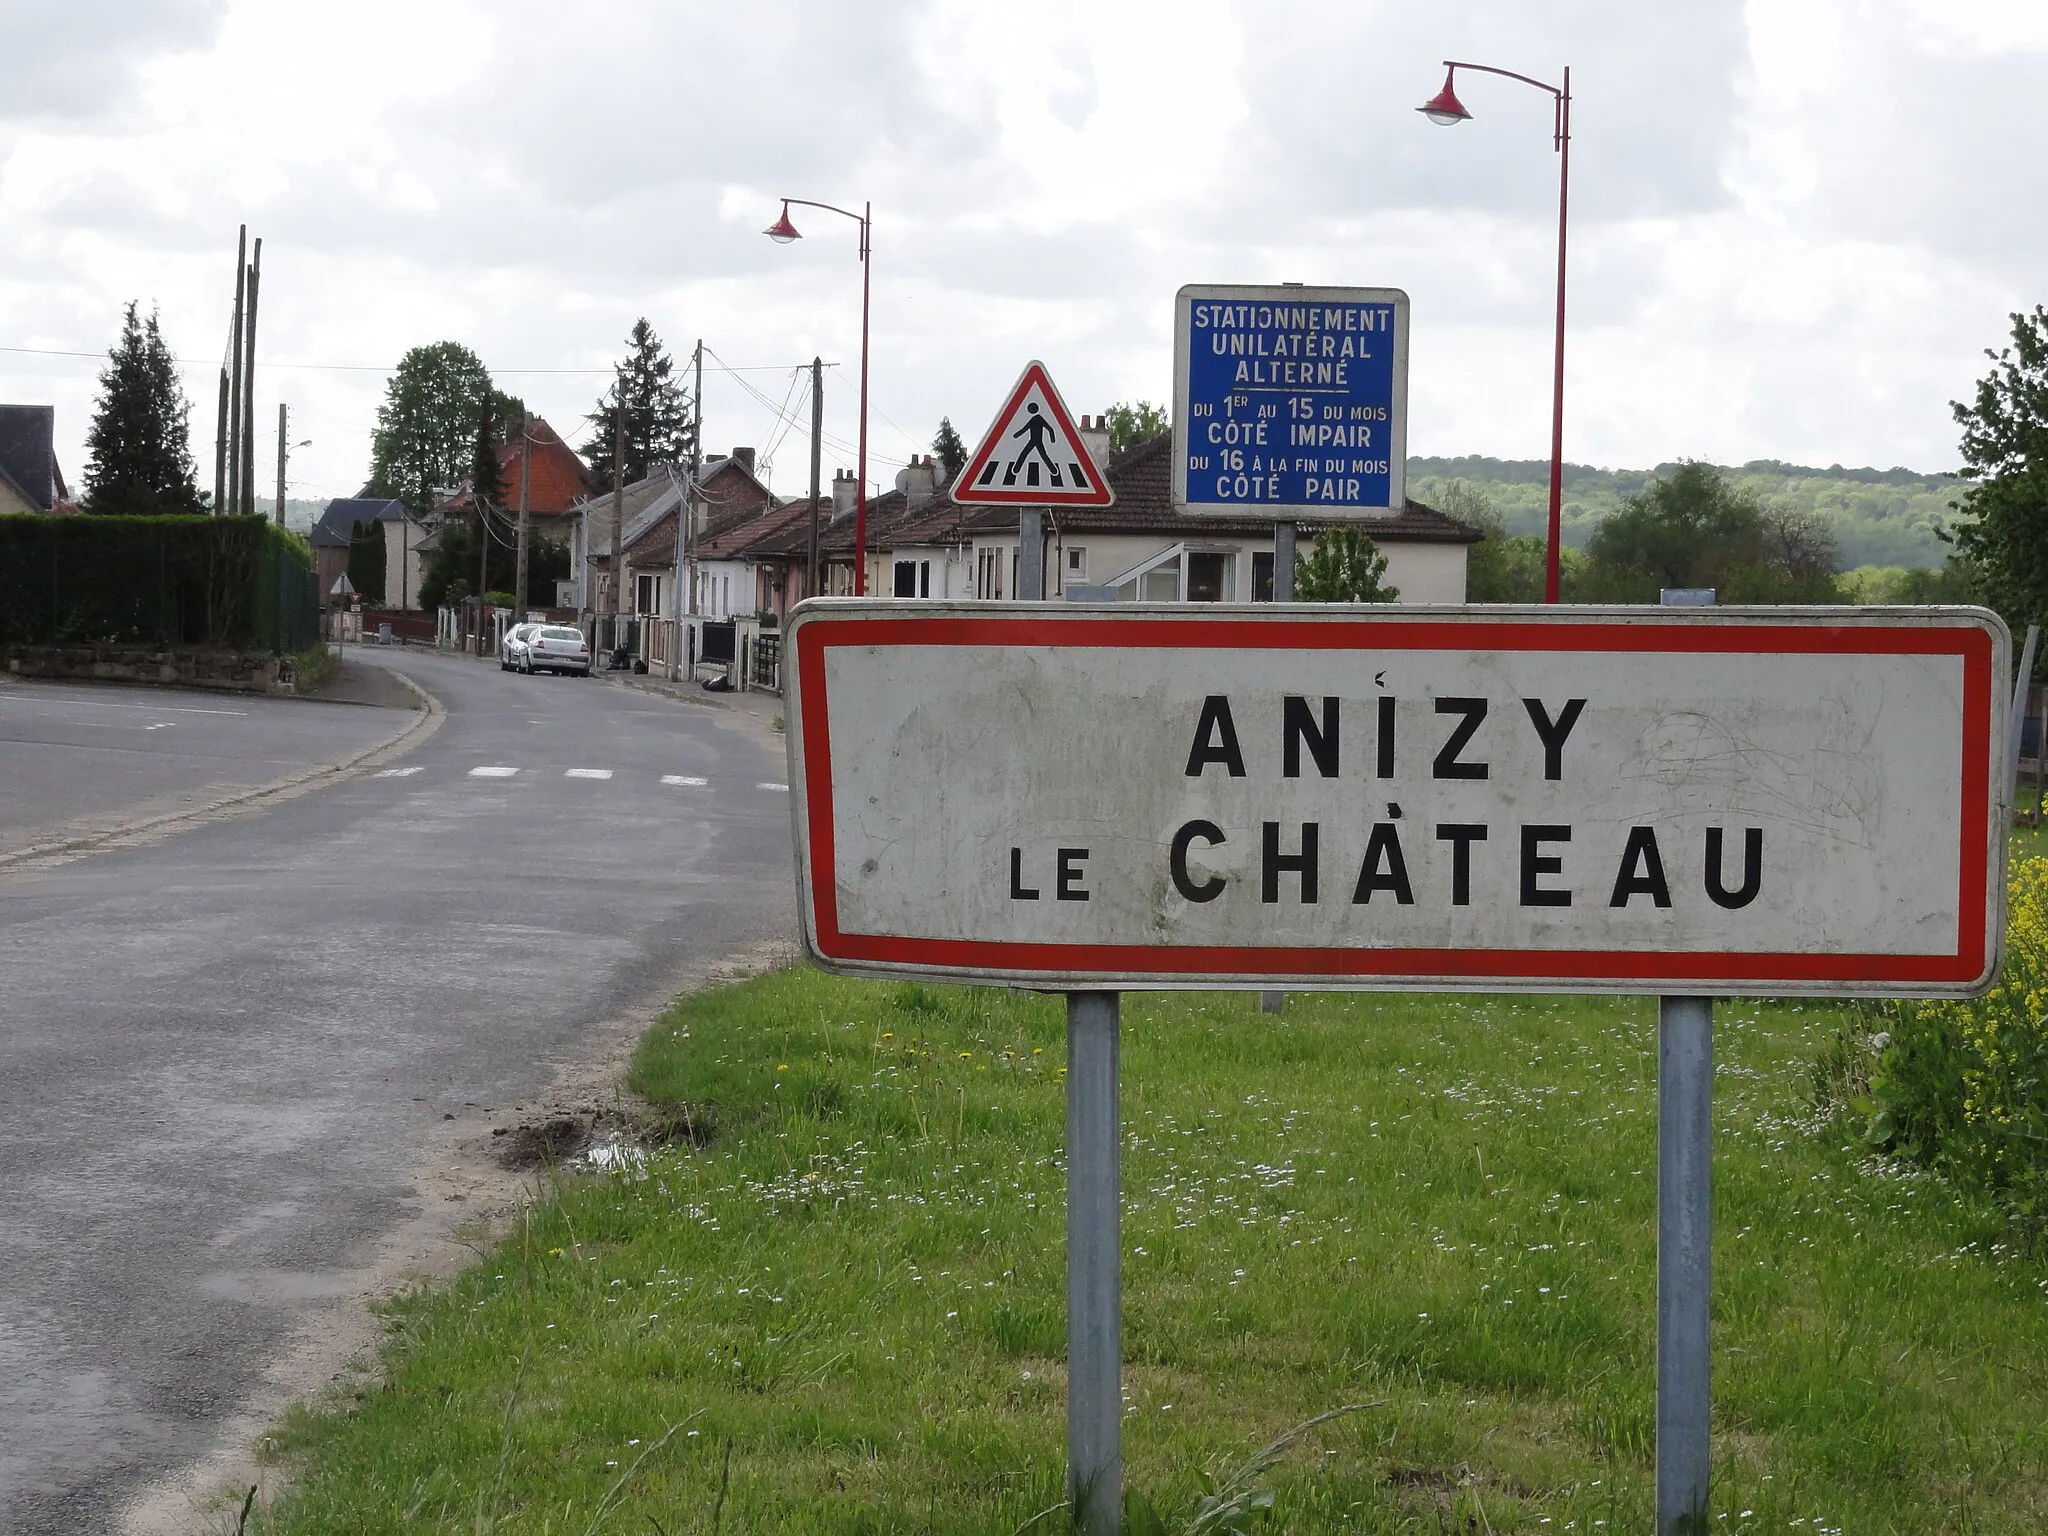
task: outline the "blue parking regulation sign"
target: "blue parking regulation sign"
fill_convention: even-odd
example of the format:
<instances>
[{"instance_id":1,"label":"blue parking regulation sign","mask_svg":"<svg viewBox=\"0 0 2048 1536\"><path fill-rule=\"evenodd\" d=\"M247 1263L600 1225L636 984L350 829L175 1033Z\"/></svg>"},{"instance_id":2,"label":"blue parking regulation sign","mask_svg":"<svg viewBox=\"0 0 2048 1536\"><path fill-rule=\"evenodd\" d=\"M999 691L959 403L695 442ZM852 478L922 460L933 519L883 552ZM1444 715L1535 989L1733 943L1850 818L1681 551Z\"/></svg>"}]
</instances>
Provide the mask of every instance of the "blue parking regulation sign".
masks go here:
<instances>
[{"instance_id":1,"label":"blue parking regulation sign","mask_svg":"<svg viewBox=\"0 0 2048 1536\"><path fill-rule=\"evenodd\" d=\"M1384 517L1404 506L1409 300L1399 289L1301 286L1188 285L1176 294L1172 499L1182 511L1198 515L1316 519Z\"/></svg>"}]
</instances>

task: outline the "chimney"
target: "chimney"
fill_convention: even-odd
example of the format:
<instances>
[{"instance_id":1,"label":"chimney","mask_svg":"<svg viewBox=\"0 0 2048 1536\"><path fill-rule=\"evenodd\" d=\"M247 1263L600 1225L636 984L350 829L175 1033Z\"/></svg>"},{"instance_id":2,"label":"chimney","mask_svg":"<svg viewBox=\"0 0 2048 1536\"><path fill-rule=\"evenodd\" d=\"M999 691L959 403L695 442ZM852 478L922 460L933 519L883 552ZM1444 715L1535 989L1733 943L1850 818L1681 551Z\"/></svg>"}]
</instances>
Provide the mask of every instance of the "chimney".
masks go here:
<instances>
[{"instance_id":1,"label":"chimney","mask_svg":"<svg viewBox=\"0 0 2048 1536\"><path fill-rule=\"evenodd\" d=\"M914 509L929 503L934 498L937 481L937 468L932 458L927 456L921 460L917 455L913 455L908 465L896 476L896 485L906 496L906 509Z\"/></svg>"},{"instance_id":2,"label":"chimney","mask_svg":"<svg viewBox=\"0 0 2048 1536\"><path fill-rule=\"evenodd\" d=\"M855 509L856 489L855 476L849 471L841 469L835 472L832 485L831 521L835 522L851 514Z\"/></svg>"},{"instance_id":3,"label":"chimney","mask_svg":"<svg viewBox=\"0 0 2048 1536\"><path fill-rule=\"evenodd\" d=\"M756 450L750 446L735 446L730 457L751 475L756 474Z\"/></svg>"},{"instance_id":4,"label":"chimney","mask_svg":"<svg viewBox=\"0 0 2048 1536\"><path fill-rule=\"evenodd\" d=\"M1092 418L1085 414L1081 416L1078 429L1083 445L1098 466L1106 469L1110 453L1110 432L1106 413Z\"/></svg>"}]
</instances>

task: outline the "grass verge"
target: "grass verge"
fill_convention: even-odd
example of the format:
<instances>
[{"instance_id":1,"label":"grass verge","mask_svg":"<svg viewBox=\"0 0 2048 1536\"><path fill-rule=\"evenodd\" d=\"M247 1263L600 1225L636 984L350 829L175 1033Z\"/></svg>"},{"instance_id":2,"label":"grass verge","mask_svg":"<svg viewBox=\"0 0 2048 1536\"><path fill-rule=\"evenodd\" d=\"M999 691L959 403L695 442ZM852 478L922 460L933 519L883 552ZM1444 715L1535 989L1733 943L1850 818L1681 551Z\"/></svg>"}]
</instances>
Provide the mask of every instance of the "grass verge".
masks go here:
<instances>
[{"instance_id":1,"label":"grass verge","mask_svg":"<svg viewBox=\"0 0 2048 1536\"><path fill-rule=\"evenodd\" d=\"M564 1181L462 1280L394 1304L383 1381L290 1419L278 1436L296 1467L291 1493L250 1528L278 1532L1012 1532L1059 1500L1063 1465L1062 1018L1059 1001L977 989L847 983L796 969L682 1001L642 1043L631 1086L671 1116L679 1136L640 1170ZM1204 1488L1289 1427L1347 1401L1378 1405L1315 1428L1269 1474L1273 1528L1294 1532L1637 1532L1652 1525L1655 1005L1645 1000L1296 996L1276 1021L1239 996L1128 995L1123 1016L1127 1484L1180 1527ZM2048 1526L2048 1279L1997 1244L2000 1217L1844 1146L1807 1107L1813 1062L1849 1014L1831 1005L1731 1003L1716 1010L1715 1531L2020 1533Z\"/></svg>"}]
</instances>

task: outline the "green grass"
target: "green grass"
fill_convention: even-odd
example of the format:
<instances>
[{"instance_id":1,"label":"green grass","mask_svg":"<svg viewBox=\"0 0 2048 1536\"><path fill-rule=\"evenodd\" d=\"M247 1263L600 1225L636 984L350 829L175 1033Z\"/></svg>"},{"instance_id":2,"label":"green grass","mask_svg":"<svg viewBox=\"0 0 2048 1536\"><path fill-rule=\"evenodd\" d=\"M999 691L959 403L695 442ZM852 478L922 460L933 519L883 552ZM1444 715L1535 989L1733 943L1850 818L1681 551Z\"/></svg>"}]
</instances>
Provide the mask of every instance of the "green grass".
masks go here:
<instances>
[{"instance_id":1,"label":"green grass","mask_svg":"<svg viewBox=\"0 0 2048 1536\"><path fill-rule=\"evenodd\" d=\"M292 1417L278 1434L297 1481L257 1531L1009 1532L1059 1499L1063 1462L1062 1012L1057 1000L970 989L847 983L799 969L682 1001L645 1040L631 1082L704 1143L657 1151L644 1176L570 1179L460 1281L395 1303L383 1379ZM1123 1027L1127 1482L1171 1522L1217 1476L1291 1425L1345 1402L1379 1404L1312 1432L1272 1474L1275 1528L1293 1532L1634 1532L1649 1529L1653 1450L1654 1004L1644 1000L1295 996L1277 1020L1237 996L1131 994ZM1850 1015L1834 1006L1735 1002L1718 1008L1715 1323L1716 1531L2021 1532L2048 1520L2048 1278L1998 1245L1999 1219L1928 1180L1867 1165L1806 1110L1811 1062ZM594 1520L600 1501L673 1426L680 1426Z\"/></svg>"}]
</instances>

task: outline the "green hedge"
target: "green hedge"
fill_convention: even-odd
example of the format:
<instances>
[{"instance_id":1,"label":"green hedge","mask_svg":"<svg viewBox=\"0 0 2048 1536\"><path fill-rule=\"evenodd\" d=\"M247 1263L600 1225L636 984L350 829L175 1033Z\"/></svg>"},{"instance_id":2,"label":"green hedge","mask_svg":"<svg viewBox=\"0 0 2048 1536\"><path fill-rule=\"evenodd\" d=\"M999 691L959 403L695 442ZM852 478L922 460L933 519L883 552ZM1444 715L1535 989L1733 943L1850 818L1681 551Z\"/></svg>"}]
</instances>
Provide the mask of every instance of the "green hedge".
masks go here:
<instances>
[{"instance_id":1,"label":"green hedge","mask_svg":"<svg viewBox=\"0 0 2048 1536\"><path fill-rule=\"evenodd\" d=\"M0 645L79 643L297 651L317 640L318 601L310 551L304 540L262 518L166 517L0 516Z\"/></svg>"}]
</instances>

